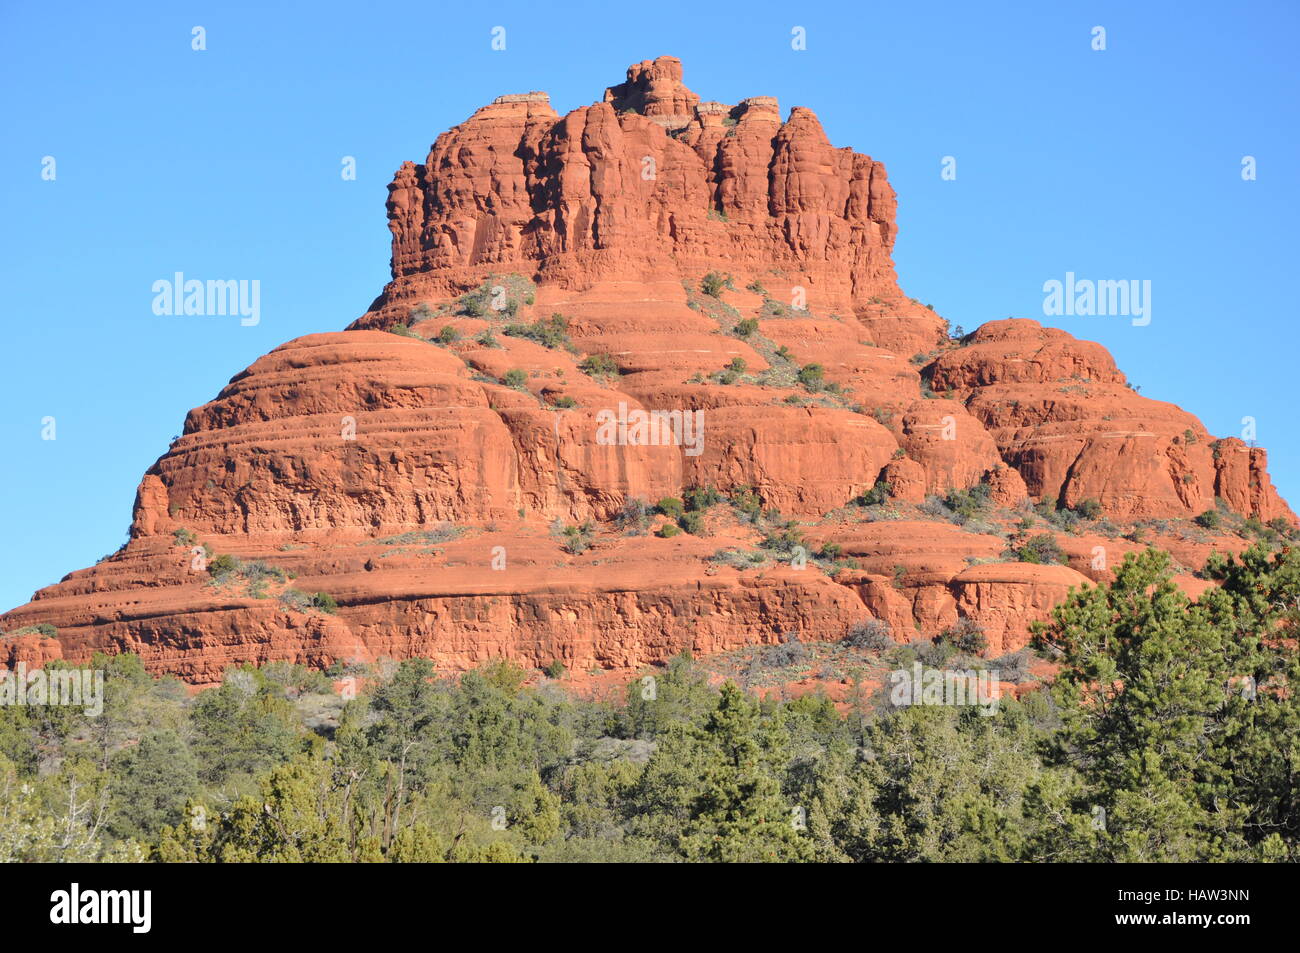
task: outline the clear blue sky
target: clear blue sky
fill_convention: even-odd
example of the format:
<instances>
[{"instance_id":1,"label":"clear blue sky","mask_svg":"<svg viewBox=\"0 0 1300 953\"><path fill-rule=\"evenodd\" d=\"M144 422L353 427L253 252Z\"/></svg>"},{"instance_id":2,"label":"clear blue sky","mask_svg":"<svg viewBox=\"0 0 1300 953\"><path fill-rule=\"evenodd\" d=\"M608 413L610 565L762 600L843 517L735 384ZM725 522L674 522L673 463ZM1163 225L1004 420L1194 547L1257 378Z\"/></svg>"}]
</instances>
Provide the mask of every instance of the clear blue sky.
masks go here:
<instances>
[{"instance_id":1,"label":"clear blue sky","mask_svg":"<svg viewBox=\"0 0 1300 953\"><path fill-rule=\"evenodd\" d=\"M435 136L499 94L545 89L560 112L595 101L636 61L668 53L683 58L688 86L708 100L767 95L817 111L832 141L884 160L900 199L897 261L904 290L966 328L1011 315L1042 318L1043 281L1073 271L1081 277L1151 279L1153 322L1142 328L1122 318L1058 318L1053 323L1107 345L1144 395L1181 403L1221 436L1238 433L1242 416L1253 416L1282 493L1300 502L1300 464L1290 292L1300 211L1300 92L1296 64L1300 4L1288 2L746 3L383 5L348 3L19 3L7 0L0 14L0 262L3 268L4 372L0 379L2 457L0 608L6 609L123 543L138 479L181 429L184 416L265 351L303 333L340 329L365 310L387 278L386 182L403 159L422 160ZM260 279L262 323L242 328L236 318L154 316L151 284L178 271L200 278ZM1258 181L1242 182L1241 156L1257 157ZM957 157L957 181L940 180L942 156ZM357 157L357 181L340 178L342 156ZM1094 25L1107 28L1107 51L1089 48ZM806 27L807 51L791 50L791 27ZM206 28L207 51L191 50L192 26ZM56 417L57 440L41 440L42 417ZM490 31L505 26L507 50L493 52ZM41 161L53 155L58 178L42 181Z\"/></svg>"}]
</instances>

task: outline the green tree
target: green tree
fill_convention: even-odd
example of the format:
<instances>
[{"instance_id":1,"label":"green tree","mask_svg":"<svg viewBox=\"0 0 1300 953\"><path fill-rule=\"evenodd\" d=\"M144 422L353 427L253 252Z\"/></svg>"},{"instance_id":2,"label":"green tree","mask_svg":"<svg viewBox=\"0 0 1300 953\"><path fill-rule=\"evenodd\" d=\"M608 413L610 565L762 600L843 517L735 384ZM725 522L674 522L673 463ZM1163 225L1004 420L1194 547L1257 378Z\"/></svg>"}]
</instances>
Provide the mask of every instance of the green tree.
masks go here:
<instances>
[{"instance_id":1,"label":"green tree","mask_svg":"<svg viewBox=\"0 0 1300 953\"><path fill-rule=\"evenodd\" d=\"M939 861L989 862L1015 860L1022 851L1023 790L1036 780L1041 767L1034 748L1039 738L1022 707L1010 699L1001 699L993 716L973 706L912 706L900 710L868 727L867 748L871 756L860 766L864 781L849 775L857 787L877 792L873 803L879 820L867 818L856 825L856 834L845 842L853 858L898 862Z\"/></svg>"},{"instance_id":2,"label":"green tree","mask_svg":"<svg viewBox=\"0 0 1300 953\"><path fill-rule=\"evenodd\" d=\"M705 714L715 703L715 694L708 685L706 676L695 664L689 653L683 652L671 660L663 671L635 679L628 684L626 702L620 718L620 731L625 737L651 739L665 733L670 725L687 726Z\"/></svg>"},{"instance_id":3,"label":"green tree","mask_svg":"<svg viewBox=\"0 0 1300 953\"><path fill-rule=\"evenodd\" d=\"M210 849L221 862L299 863L341 862L350 859L345 838L337 817L329 808L330 772L326 762L303 757L273 769L260 785L260 795L240 798L228 813L222 816Z\"/></svg>"},{"instance_id":4,"label":"green tree","mask_svg":"<svg viewBox=\"0 0 1300 953\"><path fill-rule=\"evenodd\" d=\"M386 847L401 827L401 813L409 793L412 774L423 774L439 753L445 709L445 696L433 682L433 665L428 659L411 659L401 663L391 677L376 688L370 703L374 720L368 731L369 740L377 757L387 762L395 786L387 801L386 820L382 841Z\"/></svg>"},{"instance_id":5,"label":"green tree","mask_svg":"<svg viewBox=\"0 0 1300 953\"><path fill-rule=\"evenodd\" d=\"M65 764L59 772L40 779L20 777L13 763L0 755L0 863L49 863L138 862L146 858L143 847L131 841L113 841L102 829L107 811L107 791L91 762L83 761L75 765Z\"/></svg>"},{"instance_id":6,"label":"green tree","mask_svg":"<svg viewBox=\"0 0 1300 953\"><path fill-rule=\"evenodd\" d=\"M1229 581L1223 592L1208 594L1203 604L1192 604L1173 582L1168 554L1150 550L1126 556L1110 586L1084 588L1061 605L1038 637L1041 645L1059 654L1063 667L1053 688L1063 723L1048 749L1053 762L1072 771L1073 789L1055 794L1055 803L1066 822L1061 828L1073 839L1086 817L1095 837L1083 850L1054 842L1049 831L1039 849L1051 854L1106 861L1203 861L1241 859L1269 833L1283 834L1295 819L1290 795L1279 800L1262 762L1281 755L1295 765L1297 730L1295 703L1273 691L1247 701L1233 687L1247 676L1271 685L1273 676L1295 672L1294 649L1267 641L1279 618L1266 595L1296 594L1296 558L1281 559L1271 570L1285 574L1285 581L1270 587L1268 558L1258 549L1243 564L1213 563L1210 568ZM1244 779L1241 770L1247 766L1264 768L1261 778ZM1253 818L1270 822L1246 832ZM1294 781L1290 767L1281 774Z\"/></svg>"},{"instance_id":7,"label":"green tree","mask_svg":"<svg viewBox=\"0 0 1300 953\"><path fill-rule=\"evenodd\" d=\"M696 791L690 802L690 815L681 836L681 849L687 859L721 862L767 862L811 860L812 846L796 819L797 805L791 805L785 797L776 772L783 769L785 736L778 719L761 719L758 706L732 682L723 684L717 705L694 735L705 751Z\"/></svg>"},{"instance_id":8,"label":"green tree","mask_svg":"<svg viewBox=\"0 0 1300 953\"><path fill-rule=\"evenodd\" d=\"M198 792L197 764L187 746L173 730L166 730L144 736L136 745L125 748L114 757L112 764L112 811L106 828L117 837L144 841L151 839L164 825L175 825L181 821L185 803Z\"/></svg>"},{"instance_id":9,"label":"green tree","mask_svg":"<svg viewBox=\"0 0 1300 953\"><path fill-rule=\"evenodd\" d=\"M239 784L292 757L301 747L301 731L295 712L276 686L251 666L228 670L221 686L202 692L195 700L190 716L193 737L191 747L198 764L200 781L219 786L233 780Z\"/></svg>"}]
</instances>

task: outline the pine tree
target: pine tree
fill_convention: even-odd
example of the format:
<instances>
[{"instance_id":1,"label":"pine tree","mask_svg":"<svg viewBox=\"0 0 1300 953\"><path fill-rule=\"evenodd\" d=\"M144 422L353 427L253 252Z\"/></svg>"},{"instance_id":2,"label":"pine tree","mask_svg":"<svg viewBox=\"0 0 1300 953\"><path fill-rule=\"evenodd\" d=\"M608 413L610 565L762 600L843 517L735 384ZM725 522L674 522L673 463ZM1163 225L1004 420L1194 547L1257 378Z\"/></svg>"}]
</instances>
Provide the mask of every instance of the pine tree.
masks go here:
<instances>
[{"instance_id":1,"label":"pine tree","mask_svg":"<svg viewBox=\"0 0 1300 953\"><path fill-rule=\"evenodd\" d=\"M1226 588L1194 604L1175 586L1167 554L1149 550L1125 558L1112 584L1073 594L1039 636L1040 644L1058 653L1064 666L1053 691L1061 710L1062 726L1051 747L1052 762L1070 771L1074 786L1067 794L1058 790L1051 802L1066 815L1060 835L1074 844L1066 848L1047 830L1036 850L1049 854L1107 861L1243 860L1270 832L1294 838L1292 798L1278 787L1294 787L1297 732L1295 694L1283 685L1295 672L1295 645L1277 637L1280 618L1272 600L1297 592L1295 558L1288 555L1271 564L1261 550L1239 562L1213 561L1210 570L1226 578ZM1237 689L1247 677L1256 685L1261 674L1270 687L1248 702ZM1078 835L1087 817L1093 842L1080 849ZM1278 771L1276 747L1281 744L1286 767Z\"/></svg>"},{"instance_id":2,"label":"pine tree","mask_svg":"<svg viewBox=\"0 0 1300 953\"><path fill-rule=\"evenodd\" d=\"M716 708L707 717L696 735L707 755L696 796L690 805L690 818L681 837L681 847L687 859L729 862L805 861L812 859L812 845L804 832L800 805L791 805L784 796L774 768L783 769L786 763L780 724L760 722L758 706L731 682L723 684Z\"/></svg>"}]
</instances>

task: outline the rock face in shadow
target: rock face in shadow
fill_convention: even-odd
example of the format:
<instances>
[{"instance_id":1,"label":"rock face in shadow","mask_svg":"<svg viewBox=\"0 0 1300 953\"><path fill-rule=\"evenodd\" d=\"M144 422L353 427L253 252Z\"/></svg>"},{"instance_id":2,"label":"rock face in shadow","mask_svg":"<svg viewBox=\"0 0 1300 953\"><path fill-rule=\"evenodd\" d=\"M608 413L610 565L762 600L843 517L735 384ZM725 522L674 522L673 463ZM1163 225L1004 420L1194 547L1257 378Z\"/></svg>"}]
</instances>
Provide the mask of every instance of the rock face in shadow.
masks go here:
<instances>
[{"instance_id":1,"label":"rock face in shadow","mask_svg":"<svg viewBox=\"0 0 1300 953\"><path fill-rule=\"evenodd\" d=\"M207 685L232 663L289 660L318 666L425 655L452 671L504 656L537 668L559 658L571 672L632 671L685 651L707 654L786 639L837 640L864 618L886 619L896 642L930 638L965 617L984 625L991 655L1014 650L1071 588L1102 580L1132 544L1099 523L1068 534L1027 507L1048 498L1067 508L1096 504L1110 521L1165 520L1147 539L1172 550L1189 576L1211 551L1243 548L1242 534L1197 528L1190 519L1218 505L1229 518L1296 522L1269 482L1264 450L1213 438L1193 415L1134 393L1104 348L1027 320L995 321L954 342L940 316L900 292L891 256L897 231L895 196L880 162L830 143L812 111L759 96L731 105L704 101L684 86L681 62L666 56L634 65L600 102L558 116L544 92L502 96L438 138L423 163L403 163L388 190L393 279L349 330L314 334L283 344L240 373L210 402L189 412L182 434L142 478L127 546L0 617L0 664L86 661L94 651L138 653L150 669ZM732 497L688 519L690 534L640 507L708 486ZM1034 533L1057 537L1061 564L1021 562L1019 548ZM955 513L934 498L982 486L977 515ZM638 431L639 413L659 422Z\"/></svg>"}]
</instances>

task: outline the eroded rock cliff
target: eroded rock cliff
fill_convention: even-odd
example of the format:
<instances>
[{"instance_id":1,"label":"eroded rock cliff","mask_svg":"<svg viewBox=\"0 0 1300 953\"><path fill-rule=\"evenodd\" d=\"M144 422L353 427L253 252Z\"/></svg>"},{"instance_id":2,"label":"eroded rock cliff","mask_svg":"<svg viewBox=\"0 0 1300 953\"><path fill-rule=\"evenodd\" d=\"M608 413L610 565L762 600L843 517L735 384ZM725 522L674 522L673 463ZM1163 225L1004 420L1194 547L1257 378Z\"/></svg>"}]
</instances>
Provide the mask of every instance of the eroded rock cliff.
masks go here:
<instances>
[{"instance_id":1,"label":"eroded rock cliff","mask_svg":"<svg viewBox=\"0 0 1300 953\"><path fill-rule=\"evenodd\" d=\"M151 669L208 684L231 662L289 660L316 665L424 655L451 671L503 656L537 667L559 658L576 673L636 669L689 649L700 655L780 639L835 640L864 619L885 619L895 641L925 639L966 617L984 625L992 655L1023 647L1029 626L1075 587L1103 579L1125 552L1153 542L1174 552L1188 585L1210 551L1243 548L1252 532L1282 532L1296 521L1269 483L1263 450L1212 437L1192 414L1133 392L1105 349L1029 320L994 321L955 341L940 316L900 292L890 254L897 234L895 197L881 162L829 143L814 113L758 96L732 106L704 101L684 86L680 61L667 56L635 65L599 102L558 116L543 92L502 96L438 138L423 163L403 163L389 189L393 280L350 329L288 341L237 375L213 401L189 412L182 435L142 478L128 545L3 615L3 662L84 661L95 651L136 651ZM602 423L640 411L667 414L675 433L602 439ZM652 505L710 487L725 499L697 494L690 514ZM683 414L703 428L682 433Z\"/></svg>"}]
</instances>

